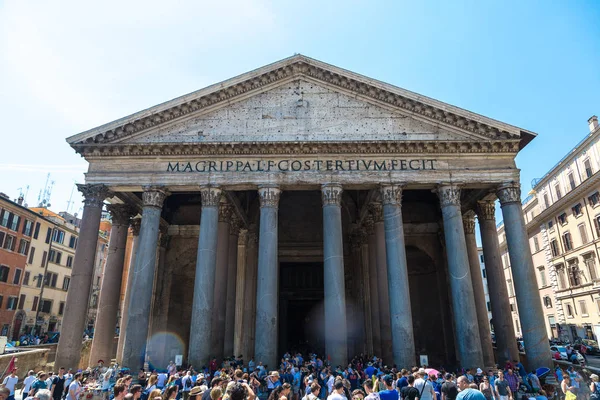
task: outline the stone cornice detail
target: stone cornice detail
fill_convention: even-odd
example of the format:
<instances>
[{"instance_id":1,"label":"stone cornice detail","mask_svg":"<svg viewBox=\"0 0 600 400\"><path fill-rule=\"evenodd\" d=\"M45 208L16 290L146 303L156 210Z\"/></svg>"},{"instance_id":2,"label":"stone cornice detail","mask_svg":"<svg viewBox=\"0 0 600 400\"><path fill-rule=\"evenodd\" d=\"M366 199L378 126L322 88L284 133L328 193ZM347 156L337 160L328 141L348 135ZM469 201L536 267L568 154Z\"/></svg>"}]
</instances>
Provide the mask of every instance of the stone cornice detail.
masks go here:
<instances>
[{"instance_id":1,"label":"stone cornice detail","mask_svg":"<svg viewBox=\"0 0 600 400\"><path fill-rule=\"evenodd\" d=\"M450 154L461 153L499 153L516 154L519 150L519 140L491 141L486 142L466 141L373 141L367 142L349 141L327 142L323 141L301 142L282 141L262 142L177 143L118 144L108 144L74 145L78 152L87 157L152 156L159 154L163 156L224 155L230 156L234 155L281 154L302 155L315 154L434 154L446 153Z\"/></svg>"},{"instance_id":2,"label":"stone cornice detail","mask_svg":"<svg viewBox=\"0 0 600 400\"><path fill-rule=\"evenodd\" d=\"M332 205L334 206L341 207L341 202L342 198L343 190L342 186L338 184L324 184L321 189L322 195L322 203L323 207Z\"/></svg>"},{"instance_id":3,"label":"stone cornice detail","mask_svg":"<svg viewBox=\"0 0 600 400\"><path fill-rule=\"evenodd\" d=\"M473 211L469 211L464 214L463 215L463 223L464 233L467 234L474 234L475 232L475 214Z\"/></svg>"},{"instance_id":4,"label":"stone cornice detail","mask_svg":"<svg viewBox=\"0 0 600 400\"><path fill-rule=\"evenodd\" d=\"M395 92L393 87L388 89L364 82L355 74L338 69L334 71L299 55L280 66L265 70L261 73L253 75L244 80L223 85L213 85L214 90L185 96L180 102L165 109L156 109L149 113L139 113L135 116L117 121L105 130L97 129L90 132L88 137L75 143L109 143L145 131L162 124L181 120L193 113L206 109L213 109L232 102L238 98L262 92L278 84L302 77L306 77L324 83L341 91L416 115L469 132L486 139L520 139L519 135L487 124L465 112L466 116L445 109L402 94L400 89Z\"/></svg>"},{"instance_id":5,"label":"stone cornice detail","mask_svg":"<svg viewBox=\"0 0 600 400\"><path fill-rule=\"evenodd\" d=\"M135 218L131 220L130 228L131 226L133 236L139 236L140 231L141 227L141 218Z\"/></svg>"},{"instance_id":6,"label":"stone cornice detail","mask_svg":"<svg viewBox=\"0 0 600 400\"><path fill-rule=\"evenodd\" d=\"M441 207L452 206L460 206L460 201L461 191L459 187L454 185L440 185L437 190L437 193L440 200Z\"/></svg>"},{"instance_id":7,"label":"stone cornice detail","mask_svg":"<svg viewBox=\"0 0 600 400\"><path fill-rule=\"evenodd\" d=\"M113 226L128 226L130 223L131 217L135 215L136 213L133 208L129 205L125 204L110 204L105 207L111 216L111 221Z\"/></svg>"},{"instance_id":8,"label":"stone cornice detail","mask_svg":"<svg viewBox=\"0 0 600 400\"><path fill-rule=\"evenodd\" d=\"M506 204L517 203L521 204L521 193L520 184L514 182L504 185L497 188L496 193L497 196L500 201L501 206Z\"/></svg>"},{"instance_id":9,"label":"stone cornice detail","mask_svg":"<svg viewBox=\"0 0 600 400\"><path fill-rule=\"evenodd\" d=\"M478 201L476 209L477 215L480 220L484 220L493 221L495 220L495 201Z\"/></svg>"},{"instance_id":10,"label":"stone cornice detail","mask_svg":"<svg viewBox=\"0 0 600 400\"><path fill-rule=\"evenodd\" d=\"M401 206L402 202L402 186L398 185L382 185L380 189L381 193L382 201L383 205L397 205Z\"/></svg>"},{"instance_id":11,"label":"stone cornice detail","mask_svg":"<svg viewBox=\"0 0 600 400\"><path fill-rule=\"evenodd\" d=\"M383 207L382 203L376 202L371 202L368 206L370 212L374 222L375 223L383 222Z\"/></svg>"},{"instance_id":12,"label":"stone cornice detail","mask_svg":"<svg viewBox=\"0 0 600 400\"><path fill-rule=\"evenodd\" d=\"M261 208L268 207L272 207L277 208L280 199L281 191L279 188L272 186L266 186L262 187L259 187L258 190L260 205Z\"/></svg>"},{"instance_id":13,"label":"stone cornice detail","mask_svg":"<svg viewBox=\"0 0 600 400\"><path fill-rule=\"evenodd\" d=\"M147 206L162 209L164 201L169 194L170 194L166 188L161 186L146 186L142 195L143 205L145 207Z\"/></svg>"},{"instance_id":14,"label":"stone cornice detail","mask_svg":"<svg viewBox=\"0 0 600 400\"><path fill-rule=\"evenodd\" d=\"M202 207L215 207L219 205L221 198L222 194L222 190L220 188L212 187L201 187L200 189L201 197L201 201Z\"/></svg>"},{"instance_id":15,"label":"stone cornice detail","mask_svg":"<svg viewBox=\"0 0 600 400\"><path fill-rule=\"evenodd\" d=\"M82 194L84 198L84 205L92 207L102 207L104 200L112 195L111 191L109 190L107 186L100 184L77 184L77 188Z\"/></svg>"}]
</instances>

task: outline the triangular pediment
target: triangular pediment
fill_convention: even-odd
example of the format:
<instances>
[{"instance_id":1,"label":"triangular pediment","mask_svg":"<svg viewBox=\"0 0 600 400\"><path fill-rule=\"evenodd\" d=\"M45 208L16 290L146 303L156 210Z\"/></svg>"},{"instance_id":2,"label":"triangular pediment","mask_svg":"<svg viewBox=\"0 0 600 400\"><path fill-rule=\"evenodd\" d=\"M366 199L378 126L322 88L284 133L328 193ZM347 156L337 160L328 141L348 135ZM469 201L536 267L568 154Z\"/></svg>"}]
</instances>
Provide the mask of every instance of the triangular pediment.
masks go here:
<instances>
[{"instance_id":1,"label":"triangular pediment","mask_svg":"<svg viewBox=\"0 0 600 400\"><path fill-rule=\"evenodd\" d=\"M535 134L388 84L374 80L304 56L296 55L231 79L71 137L66 140L78 151L85 152L90 146L171 143L283 142L296 141L418 141L463 142L518 141L521 148L533 138Z\"/></svg>"}]
</instances>

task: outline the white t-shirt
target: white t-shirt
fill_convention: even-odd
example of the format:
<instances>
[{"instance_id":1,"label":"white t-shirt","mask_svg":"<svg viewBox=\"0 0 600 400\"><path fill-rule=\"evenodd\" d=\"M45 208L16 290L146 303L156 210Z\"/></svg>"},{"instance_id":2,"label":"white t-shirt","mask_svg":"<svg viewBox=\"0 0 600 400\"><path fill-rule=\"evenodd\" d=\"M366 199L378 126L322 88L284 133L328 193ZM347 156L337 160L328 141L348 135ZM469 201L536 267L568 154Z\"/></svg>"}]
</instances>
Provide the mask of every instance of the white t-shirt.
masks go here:
<instances>
[{"instance_id":1,"label":"white t-shirt","mask_svg":"<svg viewBox=\"0 0 600 400\"><path fill-rule=\"evenodd\" d=\"M102 390L106 391L110 389L110 378L112 374L113 371L112 368L109 368L103 376L102 385Z\"/></svg>"},{"instance_id":2,"label":"white t-shirt","mask_svg":"<svg viewBox=\"0 0 600 400\"><path fill-rule=\"evenodd\" d=\"M334 393L328 396L327 400L347 400L346 397L336 392L334 392Z\"/></svg>"},{"instance_id":3,"label":"white t-shirt","mask_svg":"<svg viewBox=\"0 0 600 400\"><path fill-rule=\"evenodd\" d=\"M420 400L435 400L435 393L434 393L432 384L428 381L426 381L421 378L419 378L414 381L414 386L419 392L420 394L422 391L422 395L420 396Z\"/></svg>"},{"instance_id":4,"label":"white t-shirt","mask_svg":"<svg viewBox=\"0 0 600 400\"><path fill-rule=\"evenodd\" d=\"M167 374L164 373L160 373L157 378L157 387L162 388L165 386L168 378Z\"/></svg>"},{"instance_id":5,"label":"white t-shirt","mask_svg":"<svg viewBox=\"0 0 600 400\"><path fill-rule=\"evenodd\" d=\"M50 377L45 380L46 384L46 385L48 389L51 388L52 384L53 377L54 376Z\"/></svg>"},{"instance_id":6,"label":"white t-shirt","mask_svg":"<svg viewBox=\"0 0 600 400\"><path fill-rule=\"evenodd\" d=\"M66 373L65 375L64 373L65 381L65 386L67 389L73 380L73 374L71 373Z\"/></svg>"},{"instance_id":7,"label":"white t-shirt","mask_svg":"<svg viewBox=\"0 0 600 400\"><path fill-rule=\"evenodd\" d=\"M327 382L328 392L331 393L333 392L333 388L335 381L334 377L332 376L331 375Z\"/></svg>"},{"instance_id":8,"label":"white t-shirt","mask_svg":"<svg viewBox=\"0 0 600 400\"><path fill-rule=\"evenodd\" d=\"M15 391L15 387L19 380L18 376L15 376L14 378L9 375L10 376L5 377L3 384L6 388L10 389L10 395L14 397Z\"/></svg>"},{"instance_id":9,"label":"white t-shirt","mask_svg":"<svg viewBox=\"0 0 600 400\"><path fill-rule=\"evenodd\" d=\"M80 383L77 381L73 381L69 386L68 396L67 394L66 400L77 400L81 391L82 391L82 387ZM75 398L74 399L71 395L71 391L73 391L75 396Z\"/></svg>"},{"instance_id":10,"label":"white t-shirt","mask_svg":"<svg viewBox=\"0 0 600 400\"><path fill-rule=\"evenodd\" d=\"M26 395L28 393L31 387L31 385L36 379L35 375L28 375L24 380L23 385L24 383L23 394Z\"/></svg>"}]
</instances>

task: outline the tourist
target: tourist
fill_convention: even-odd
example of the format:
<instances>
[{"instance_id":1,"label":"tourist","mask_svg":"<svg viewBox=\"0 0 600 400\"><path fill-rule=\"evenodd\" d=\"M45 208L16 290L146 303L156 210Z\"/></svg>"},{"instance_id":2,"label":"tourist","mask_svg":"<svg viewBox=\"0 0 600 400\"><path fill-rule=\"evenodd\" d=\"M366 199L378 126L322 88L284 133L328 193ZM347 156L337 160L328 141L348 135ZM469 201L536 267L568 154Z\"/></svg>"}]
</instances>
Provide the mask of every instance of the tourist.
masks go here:
<instances>
[{"instance_id":1,"label":"tourist","mask_svg":"<svg viewBox=\"0 0 600 400\"><path fill-rule=\"evenodd\" d=\"M132 400L136 400L140 399L143 391L142 386L138 384L131 386L129 393L130 394L133 396Z\"/></svg>"},{"instance_id":2,"label":"tourist","mask_svg":"<svg viewBox=\"0 0 600 400\"><path fill-rule=\"evenodd\" d=\"M415 400L420 394L419 390L418 389L414 387L415 377L413 374L407 376L407 386L403 387L400 391L400 397L404 400Z\"/></svg>"},{"instance_id":3,"label":"tourist","mask_svg":"<svg viewBox=\"0 0 600 400\"><path fill-rule=\"evenodd\" d=\"M170 361L168 366L167 367L167 371L170 377L176 373L177 368L174 362L172 361Z\"/></svg>"},{"instance_id":4,"label":"tourist","mask_svg":"<svg viewBox=\"0 0 600 400\"><path fill-rule=\"evenodd\" d=\"M326 384L328 390L327 394L330 395L334 392L335 379L331 371L327 369L326 373L326 377L324 380Z\"/></svg>"},{"instance_id":5,"label":"tourist","mask_svg":"<svg viewBox=\"0 0 600 400\"><path fill-rule=\"evenodd\" d=\"M158 378L157 375L153 374L151 374L147 382L147 386L146 386L145 391L148 395L149 394L154 390L158 388L157 387L156 383Z\"/></svg>"},{"instance_id":6,"label":"tourist","mask_svg":"<svg viewBox=\"0 0 600 400\"><path fill-rule=\"evenodd\" d=\"M19 379L17 375L17 369L16 367L11 370L9 375L5 377L2 383L3 384L5 388L9 389L10 392L7 398L7 400L14 400L15 398L15 388L19 380Z\"/></svg>"},{"instance_id":7,"label":"tourist","mask_svg":"<svg viewBox=\"0 0 600 400\"><path fill-rule=\"evenodd\" d=\"M436 396L431 383L426 380L427 374L424 369L420 369L417 373L417 379L415 379L414 386L419 392L419 400L436 400Z\"/></svg>"},{"instance_id":8,"label":"tourist","mask_svg":"<svg viewBox=\"0 0 600 400\"><path fill-rule=\"evenodd\" d=\"M113 388L113 395L114 400L124 400L125 396L127 393L126 386L123 384L116 384Z\"/></svg>"},{"instance_id":9,"label":"tourist","mask_svg":"<svg viewBox=\"0 0 600 400\"><path fill-rule=\"evenodd\" d=\"M403 368L398 374L398 379L396 383L396 387L398 391L402 391L400 390L408 385L408 370L407 370Z\"/></svg>"},{"instance_id":10,"label":"tourist","mask_svg":"<svg viewBox=\"0 0 600 400\"><path fill-rule=\"evenodd\" d=\"M398 400L399 396L399 395L398 391L393 388L393 386L394 380L392 375L387 375L383 377L383 382L385 386L385 390L380 391L379 394L381 400Z\"/></svg>"},{"instance_id":11,"label":"tourist","mask_svg":"<svg viewBox=\"0 0 600 400\"><path fill-rule=\"evenodd\" d=\"M536 370L532 370L530 374L527 377L530 383L531 388L534 394L541 390L541 383L537 375L537 371Z\"/></svg>"},{"instance_id":12,"label":"tourist","mask_svg":"<svg viewBox=\"0 0 600 400\"><path fill-rule=\"evenodd\" d=\"M192 376L191 370L188 370L185 374L181 381L182 383L182 394L183 400L188 400L190 393L191 390L194 385L193 381Z\"/></svg>"},{"instance_id":13,"label":"tourist","mask_svg":"<svg viewBox=\"0 0 600 400\"><path fill-rule=\"evenodd\" d=\"M167 387L162 396L162 400L172 400L176 399L178 391L178 386L174 385L170 385L172 386Z\"/></svg>"},{"instance_id":14,"label":"tourist","mask_svg":"<svg viewBox=\"0 0 600 400\"><path fill-rule=\"evenodd\" d=\"M32 370L30 370L27 375L23 382L23 389L22 394L24 399L29 392L31 388L32 383L36 380L35 372Z\"/></svg>"},{"instance_id":15,"label":"tourist","mask_svg":"<svg viewBox=\"0 0 600 400\"><path fill-rule=\"evenodd\" d=\"M565 395L565 400L574 400L578 397L577 396L576 394L577 390L575 386L571 384L571 377L567 374L565 374L561 383L561 389L562 391Z\"/></svg>"},{"instance_id":16,"label":"tourist","mask_svg":"<svg viewBox=\"0 0 600 400\"><path fill-rule=\"evenodd\" d=\"M486 399L487 400L492 400L494 397L493 390L493 386L491 385L487 376L482 377L482 381L479 386L479 389Z\"/></svg>"},{"instance_id":17,"label":"tourist","mask_svg":"<svg viewBox=\"0 0 600 400\"><path fill-rule=\"evenodd\" d=\"M595 374L591 374L590 377L591 382L589 386L589 389L591 393L590 398L593 400L600 400L600 393L599 376Z\"/></svg>"},{"instance_id":18,"label":"tourist","mask_svg":"<svg viewBox=\"0 0 600 400\"><path fill-rule=\"evenodd\" d=\"M69 385L66 400L78 400L81 393L83 389L82 384L83 379L83 375L81 372L77 372L74 376L73 382Z\"/></svg>"},{"instance_id":19,"label":"tourist","mask_svg":"<svg viewBox=\"0 0 600 400\"><path fill-rule=\"evenodd\" d=\"M333 391L327 398L327 400L349 400L343 395L344 391L344 386L342 381L341 380L336 382L335 383L333 387Z\"/></svg>"},{"instance_id":20,"label":"tourist","mask_svg":"<svg viewBox=\"0 0 600 400\"><path fill-rule=\"evenodd\" d=\"M291 400L290 391L291 393L291 385L287 382L282 384L278 400Z\"/></svg>"},{"instance_id":21,"label":"tourist","mask_svg":"<svg viewBox=\"0 0 600 400\"><path fill-rule=\"evenodd\" d=\"M54 375L54 373L53 372L49 372L46 379L46 388L49 389L51 388Z\"/></svg>"},{"instance_id":22,"label":"tourist","mask_svg":"<svg viewBox=\"0 0 600 400\"><path fill-rule=\"evenodd\" d=\"M36 394L34 398L36 400L50 400L52 399L52 395L49 389L40 389Z\"/></svg>"},{"instance_id":23,"label":"tourist","mask_svg":"<svg viewBox=\"0 0 600 400\"><path fill-rule=\"evenodd\" d=\"M267 384L267 388L268 398L275 388L281 386L279 371L272 371L268 377L266 379Z\"/></svg>"},{"instance_id":24,"label":"tourist","mask_svg":"<svg viewBox=\"0 0 600 400\"><path fill-rule=\"evenodd\" d=\"M517 394L519 386L519 379L512 369L508 369L507 373L505 376L506 381L507 381L513 397Z\"/></svg>"},{"instance_id":25,"label":"tourist","mask_svg":"<svg viewBox=\"0 0 600 400\"><path fill-rule=\"evenodd\" d=\"M169 379L169 375L165 372L159 372L157 376L156 387L162 391L166 386L167 380Z\"/></svg>"},{"instance_id":26,"label":"tourist","mask_svg":"<svg viewBox=\"0 0 600 400\"><path fill-rule=\"evenodd\" d=\"M44 371L39 371L36 380L32 383L31 387L30 392L29 391L30 396L35 396L36 392L41 389L47 389L48 387L46 383L46 379L47 375Z\"/></svg>"},{"instance_id":27,"label":"tourist","mask_svg":"<svg viewBox=\"0 0 600 400\"><path fill-rule=\"evenodd\" d=\"M147 382L147 376L145 371L144 368L141 368L138 373L138 384L144 388L146 386Z\"/></svg>"},{"instance_id":28,"label":"tourist","mask_svg":"<svg viewBox=\"0 0 600 400\"><path fill-rule=\"evenodd\" d=\"M485 400L485 396L478 390L470 387L470 383L471 384L466 376L460 376L457 380L457 385L459 389L459 392L456 398L458 400Z\"/></svg>"},{"instance_id":29,"label":"tourist","mask_svg":"<svg viewBox=\"0 0 600 400\"><path fill-rule=\"evenodd\" d=\"M469 383L473 383L474 382L474 378L472 374L471 373L471 369L467 369L465 373L465 377L467 378Z\"/></svg>"},{"instance_id":30,"label":"tourist","mask_svg":"<svg viewBox=\"0 0 600 400\"><path fill-rule=\"evenodd\" d=\"M65 367L60 367L57 375L53 378L51 387L50 389L52 394L53 400L61 400L63 395L65 386L66 378L64 375L65 371Z\"/></svg>"},{"instance_id":31,"label":"tourist","mask_svg":"<svg viewBox=\"0 0 600 400\"><path fill-rule=\"evenodd\" d=\"M212 379L210 388L212 389L210 390L206 390L202 395L202 400L210 400L212 395L211 393L213 388L220 387L222 380L221 378L217 377L216 377Z\"/></svg>"},{"instance_id":32,"label":"tourist","mask_svg":"<svg viewBox=\"0 0 600 400\"><path fill-rule=\"evenodd\" d=\"M352 400L364 400L365 397L365 393L360 389L355 389L352 393Z\"/></svg>"},{"instance_id":33,"label":"tourist","mask_svg":"<svg viewBox=\"0 0 600 400\"><path fill-rule=\"evenodd\" d=\"M446 373L444 382L441 388L441 400L455 400L458 393L458 389L455 383L452 379L452 375L450 373Z\"/></svg>"},{"instance_id":34,"label":"tourist","mask_svg":"<svg viewBox=\"0 0 600 400\"><path fill-rule=\"evenodd\" d=\"M220 400L223 394L221 387L213 387L210 392L210 399L213 400Z\"/></svg>"},{"instance_id":35,"label":"tourist","mask_svg":"<svg viewBox=\"0 0 600 400\"><path fill-rule=\"evenodd\" d=\"M230 400L251 400L254 398L254 394L249 386L245 383L235 382L233 386L229 390L229 396Z\"/></svg>"},{"instance_id":36,"label":"tourist","mask_svg":"<svg viewBox=\"0 0 600 400\"><path fill-rule=\"evenodd\" d=\"M10 391L8 388L4 387L0 387L0 400L7 400L10 395Z\"/></svg>"},{"instance_id":37,"label":"tourist","mask_svg":"<svg viewBox=\"0 0 600 400\"><path fill-rule=\"evenodd\" d=\"M376 372L376 370L371 362L369 362L367 368L365 369L365 373L367 377L367 378L371 379Z\"/></svg>"},{"instance_id":38,"label":"tourist","mask_svg":"<svg viewBox=\"0 0 600 400\"><path fill-rule=\"evenodd\" d=\"M476 374L474 377L474 384L475 382L478 386L483 380L483 371L481 368L477 368L476 373Z\"/></svg>"},{"instance_id":39,"label":"tourist","mask_svg":"<svg viewBox=\"0 0 600 400\"><path fill-rule=\"evenodd\" d=\"M504 372L500 370L498 373L498 377L495 381L494 386L496 395L499 400L507 400L512 399L512 392L508 381L505 379Z\"/></svg>"}]
</instances>

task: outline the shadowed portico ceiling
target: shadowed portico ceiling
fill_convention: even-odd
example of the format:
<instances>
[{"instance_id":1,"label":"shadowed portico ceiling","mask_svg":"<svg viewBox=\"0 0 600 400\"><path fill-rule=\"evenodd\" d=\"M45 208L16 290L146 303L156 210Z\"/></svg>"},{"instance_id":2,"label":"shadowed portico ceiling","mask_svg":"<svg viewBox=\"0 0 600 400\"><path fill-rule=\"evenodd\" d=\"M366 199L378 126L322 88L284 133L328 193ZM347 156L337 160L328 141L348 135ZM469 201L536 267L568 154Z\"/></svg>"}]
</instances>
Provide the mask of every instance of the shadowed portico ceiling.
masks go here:
<instances>
[{"instance_id":1,"label":"shadowed portico ceiling","mask_svg":"<svg viewBox=\"0 0 600 400\"><path fill-rule=\"evenodd\" d=\"M67 142L79 153L103 155L120 154L193 154L197 152L216 154L286 153L353 152L353 146L362 153L461 152L507 152L516 153L535 137L533 133L367 77L300 55L296 55L120 119L68 138ZM138 139L161 129L188 121L196 116L211 113L298 80L313 83L400 116L407 116L427 126L433 126L448 133L446 140L431 138L416 141L386 140L384 136L374 140L354 141L348 140L342 146L333 140L285 142L273 138L260 143L249 141L244 143L225 140L221 142L214 139L209 142L179 143L135 143Z\"/></svg>"}]
</instances>

